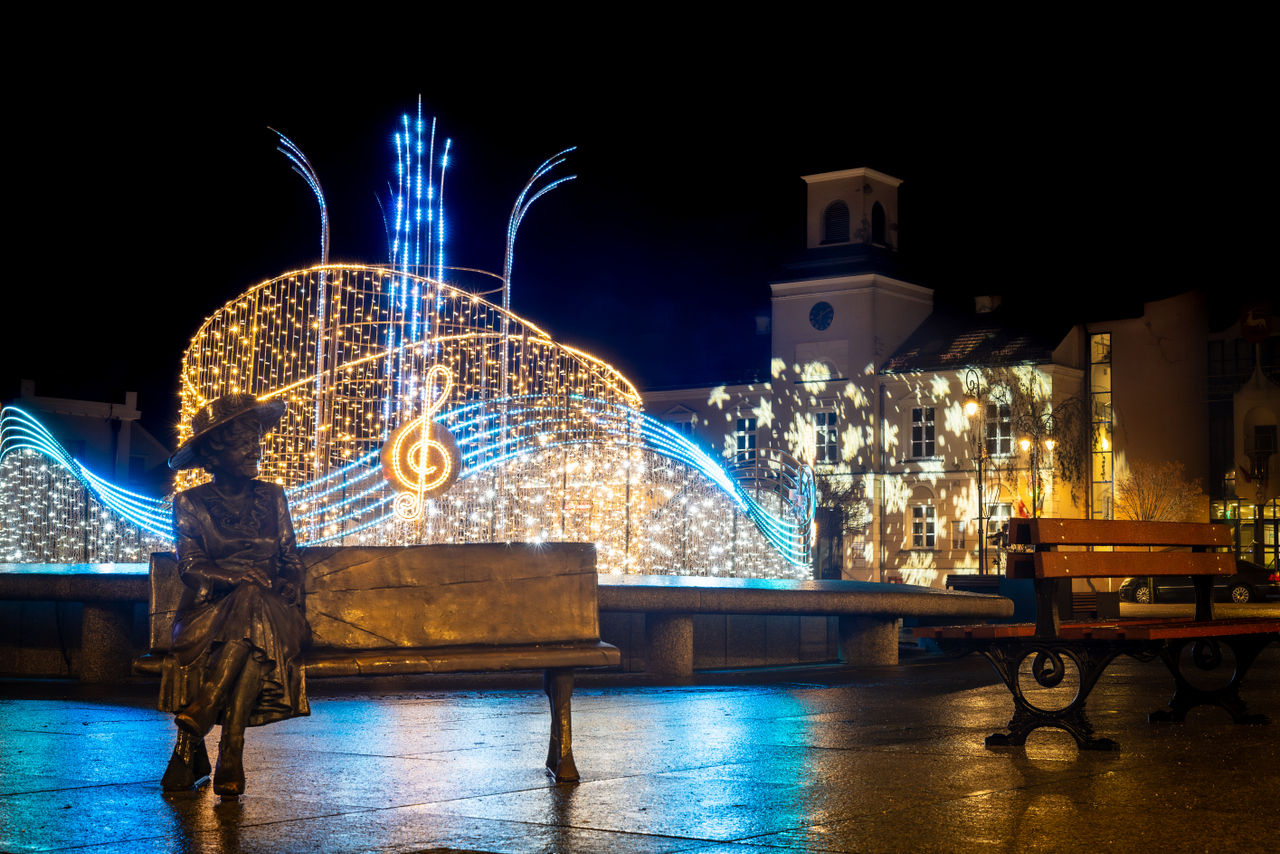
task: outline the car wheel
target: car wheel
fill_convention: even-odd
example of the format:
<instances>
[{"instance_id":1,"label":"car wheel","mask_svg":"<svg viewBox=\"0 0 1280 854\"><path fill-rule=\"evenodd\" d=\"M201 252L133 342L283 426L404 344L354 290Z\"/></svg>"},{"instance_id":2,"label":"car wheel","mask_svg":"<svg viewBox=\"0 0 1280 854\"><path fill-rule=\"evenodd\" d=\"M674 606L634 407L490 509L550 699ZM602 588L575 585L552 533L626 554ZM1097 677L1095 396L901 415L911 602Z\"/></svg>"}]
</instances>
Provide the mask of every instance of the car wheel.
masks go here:
<instances>
[{"instance_id":1,"label":"car wheel","mask_svg":"<svg viewBox=\"0 0 1280 854\"><path fill-rule=\"evenodd\" d=\"M1139 604L1150 604L1152 600L1151 588L1144 586L1134 589L1134 601Z\"/></svg>"},{"instance_id":2,"label":"car wheel","mask_svg":"<svg viewBox=\"0 0 1280 854\"><path fill-rule=\"evenodd\" d=\"M1229 589L1229 597L1232 602L1238 604L1248 603L1252 598L1251 590L1248 585L1241 583L1233 584Z\"/></svg>"}]
</instances>

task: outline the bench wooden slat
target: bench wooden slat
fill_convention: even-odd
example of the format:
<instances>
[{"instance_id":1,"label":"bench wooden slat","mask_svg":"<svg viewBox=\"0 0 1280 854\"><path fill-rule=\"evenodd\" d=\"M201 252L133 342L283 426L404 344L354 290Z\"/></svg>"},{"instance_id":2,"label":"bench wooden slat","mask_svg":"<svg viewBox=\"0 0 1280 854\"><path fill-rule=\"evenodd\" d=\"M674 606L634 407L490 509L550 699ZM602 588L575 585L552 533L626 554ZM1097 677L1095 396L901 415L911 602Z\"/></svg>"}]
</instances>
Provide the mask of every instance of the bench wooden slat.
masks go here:
<instances>
[{"instance_id":1,"label":"bench wooden slat","mask_svg":"<svg viewBox=\"0 0 1280 854\"><path fill-rule=\"evenodd\" d=\"M1224 553L1159 552L1147 553L1121 552L1038 552L1033 555L1036 578L1163 576L1217 575L1228 576L1236 574L1235 555Z\"/></svg>"},{"instance_id":2,"label":"bench wooden slat","mask_svg":"<svg viewBox=\"0 0 1280 854\"><path fill-rule=\"evenodd\" d=\"M1280 633L1280 619L1238 618L1197 622L1185 616L1158 621L1137 621L1132 623L1095 621L1062 624L1059 635L1061 640L1095 640L1099 641L1152 640L1199 637L1226 637L1239 635ZM1034 638L1035 624L1004 624L1000 625L938 627L920 627L912 630L916 638L926 637L938 640L991 640L1005 638Z\"/></svg>"},{"instance_id":3,"label":"bench wooden slat","mask_svg":"<svg viewBox=\"0 0 1280 854\"><path fill-rule=\"evenodd\" d=\"M1036 519L1012 519L1010 527L1010 539L1012 543L1026 545L1103 545L1162 546L1173 545L1229 548L1235 544L1230 526L1209 523L1141 522L1118 520L1103 520L1040 518Z\"/></svg>"}]
</instances>

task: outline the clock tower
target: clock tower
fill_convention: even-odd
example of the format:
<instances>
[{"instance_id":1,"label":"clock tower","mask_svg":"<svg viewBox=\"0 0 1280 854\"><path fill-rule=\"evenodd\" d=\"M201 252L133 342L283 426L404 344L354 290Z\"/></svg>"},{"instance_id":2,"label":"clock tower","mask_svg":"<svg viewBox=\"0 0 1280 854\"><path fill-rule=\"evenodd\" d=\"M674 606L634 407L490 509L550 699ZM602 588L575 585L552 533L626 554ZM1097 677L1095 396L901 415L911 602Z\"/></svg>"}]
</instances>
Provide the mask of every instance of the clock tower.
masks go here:
<instances>
[{"instance_id":1,"label":"clock tower","mask_svg":"<svg viewBox=\"0 0 1280 854\"><path fill-rule=\"evenodd\" d=\"M784 267L772 284L772 351L775 369L780 361L799 379L826 371L833 378L861 378L873 373L932 310L932 290L909 283L898 258L898 179L866 167L808 176L806 246L803 252Z\"/></svg>"}]
</instances>

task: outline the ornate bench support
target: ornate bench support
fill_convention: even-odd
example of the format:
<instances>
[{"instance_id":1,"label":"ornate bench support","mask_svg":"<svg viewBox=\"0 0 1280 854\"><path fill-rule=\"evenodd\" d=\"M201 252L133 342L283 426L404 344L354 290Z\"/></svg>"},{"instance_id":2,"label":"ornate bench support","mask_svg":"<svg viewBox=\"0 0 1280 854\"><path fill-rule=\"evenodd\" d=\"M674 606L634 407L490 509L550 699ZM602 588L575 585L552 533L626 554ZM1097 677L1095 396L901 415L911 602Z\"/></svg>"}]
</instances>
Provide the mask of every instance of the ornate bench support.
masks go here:
<instances>
[{"instance_id":1,"label":"ornate bench support","mask_svg":"<svg viewBox=\"0 0 1280 854\"><path fill-rule=\"evenodd\" d=\"M543 680L543 688L550 702L551 712L551 731L546 766L558 782L576 782L580 779L572 754L571 696L573 690L574 672L573 668L545 669Z\"/></svg>"},{"instance_id":2,"label":"ornate bench support","mask_svg":"<svg viewBox=\"0 0 1280 854\"><path fill-rule=\"evenodd\" d=\"M1013 716L1008 725L1009 733L996 733L986 739L986 747L1024 746L1028 734L1039 727L1052 727L1064 730L1072 735L1080 749L1113 750L1119 745L1109 738L1094 738L1094 729L1085 712L1088 696L1107 666L1120 654L1140 652L1137 644L1133 649L1113 646L1102 648L1086 644L1061 641L1039 640L1031 643L991 643L977 650L991 662L1011 693L1015 708ZM1076 694L1066 706L1056 710L1041 709L1027 700L1019 683L1019 670L1024 660L1033 656L1031 672L1039 686L1052 688L1060 684L1066 672L1064 658L1070 659L1076 666L1080 679Z\"/></svg>"},{"instance_id":3,"label":"ornate bench support","mask_svg":"<svg viewBox=\"0 0 1280 854\"><path fill-rule=\"evenodd\" d=\"M1175 693L1169 704L1171 711L1158 710L1149 715L1150 722L1184 721L1188 710L1203 705L1214 705L1226 710L1236 724L1269 724L1269 720L1266 715L1248 713L1246 705L1239 695L1239 686L1250 667L1262 650L1272 641L1280 640L1280 634L1258 634L1211 638L1190 638L1169 640L1160 650L1160 656L1175 680ZM1206 689L1195 686L1183 674L1181 662L1182 652L1188 645L1192 645L1192 661L1195 667L1206 672L1215 670L1222 662L1220 644L1229 647L1235 658L1234 672L1227 684L1215 689Z\"/></svg>"}]
</instances>

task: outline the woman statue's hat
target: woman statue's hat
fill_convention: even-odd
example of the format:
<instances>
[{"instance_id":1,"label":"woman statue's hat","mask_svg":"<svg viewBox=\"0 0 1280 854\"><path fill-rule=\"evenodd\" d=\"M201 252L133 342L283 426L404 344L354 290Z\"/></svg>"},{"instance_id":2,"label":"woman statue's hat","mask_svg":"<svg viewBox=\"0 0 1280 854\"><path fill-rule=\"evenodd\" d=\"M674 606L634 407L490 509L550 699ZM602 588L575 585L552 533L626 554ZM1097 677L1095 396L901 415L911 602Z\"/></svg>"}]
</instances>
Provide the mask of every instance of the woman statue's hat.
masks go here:
<instances>
[{"instance_id":1,"label":"woman statue's hat","mask_svg":"<svg viewBox=\"0 0 1280 854\"><path fill-rule=\"evenodd\" d=\"M252 417L260 421L264 430L272 428L282 417L286 410L286 404L280 400L259 401L254 395L247 393L233 393L218 398L205 405L196 413L191 423L193 434L169 457L168 464L171 469L180 470L199 465L195 450L201 440L212 431L239 418Z\"/></svg>"}]
</instances>

